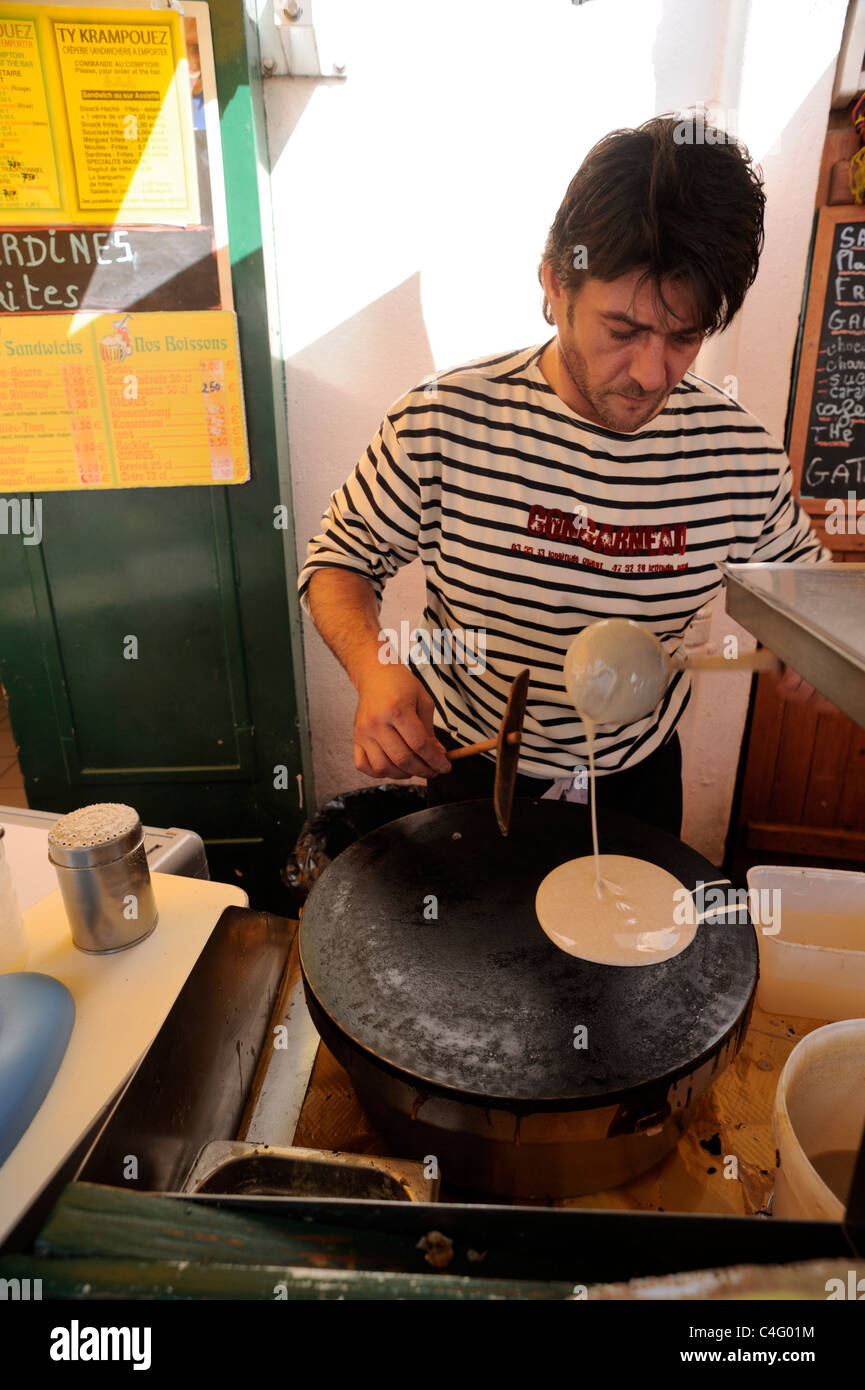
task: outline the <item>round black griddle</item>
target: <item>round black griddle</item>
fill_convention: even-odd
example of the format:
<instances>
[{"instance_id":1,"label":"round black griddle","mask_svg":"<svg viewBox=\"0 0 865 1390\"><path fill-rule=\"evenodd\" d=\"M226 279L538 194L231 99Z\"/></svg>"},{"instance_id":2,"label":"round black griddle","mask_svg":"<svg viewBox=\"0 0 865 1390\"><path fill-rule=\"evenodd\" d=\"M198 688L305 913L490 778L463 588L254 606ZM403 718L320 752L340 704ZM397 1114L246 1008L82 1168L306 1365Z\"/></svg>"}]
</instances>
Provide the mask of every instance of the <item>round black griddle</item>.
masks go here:
<instances>
[{"instance_id":1,"label":"round black griddle","mask_svg":"<svg viewBox=\"0 0 865 1390\"><path fill-rule=\"evenodd\" d=\"M540 929L534 910L535 891L546 874L565 860L592 852L587 808L569 803L517 799L507 840L500 836L488 800L448 805L412 814L369 834L342 853L314 887L301 917L300 954L310 1008L324 1040L357 1050L390 1074L417 1089L476 1104L547 1110L582 1109L621 1099L646 1084L670 1082L719 1050L746 1014L757 979L757 943L748 917L707 919L686 951L667 961L635 969L588 963L559 951ZM601 852L650 859L694 891L698 881L718 883L719 873L707 860L672 836L626 816L600 815ZM575 1048L575 1028L586 1027L588 1048Z\"/></svg>"}]
</instances>

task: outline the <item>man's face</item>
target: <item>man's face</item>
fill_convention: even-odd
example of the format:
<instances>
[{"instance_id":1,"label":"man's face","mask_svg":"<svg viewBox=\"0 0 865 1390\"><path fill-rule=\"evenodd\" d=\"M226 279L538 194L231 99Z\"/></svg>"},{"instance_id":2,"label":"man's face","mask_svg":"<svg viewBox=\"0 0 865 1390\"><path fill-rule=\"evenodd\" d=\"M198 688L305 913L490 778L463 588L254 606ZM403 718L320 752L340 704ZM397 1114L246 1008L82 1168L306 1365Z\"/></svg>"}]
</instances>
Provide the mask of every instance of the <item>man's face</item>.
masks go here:
<instances>
[{"instance_id":1,"label":"man's face","mask_svg":"<svg viewBox=\"0 0 865 1390\"><path fill-rule=\"evenodd\" d=\"M660 303L651 281L640 285L640 269L609 282L588 278L577 291L563 291L549 266L544 266L544 284L558 332L556 345L558 360L550 363L555 379L551 384L563 400L584 417L619 432L632 432L658 414L672 390L693 362L704 339L690 288L680 282L664 281L663 292L669 311Z\"/></svg>"}]
</instances>

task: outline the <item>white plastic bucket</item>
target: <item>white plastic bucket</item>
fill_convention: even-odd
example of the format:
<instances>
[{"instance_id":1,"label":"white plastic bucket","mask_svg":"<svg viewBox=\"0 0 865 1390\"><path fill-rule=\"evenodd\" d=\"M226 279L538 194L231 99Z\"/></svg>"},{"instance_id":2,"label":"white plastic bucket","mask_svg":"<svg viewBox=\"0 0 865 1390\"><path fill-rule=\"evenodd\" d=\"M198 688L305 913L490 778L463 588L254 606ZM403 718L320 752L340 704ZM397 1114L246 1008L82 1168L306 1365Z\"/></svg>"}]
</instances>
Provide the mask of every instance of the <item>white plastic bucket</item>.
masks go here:
<instances>
[{"instance_id":1,"label":"white plastic bucket","mask_svg":"<svg viewBox=\"0 0 865 1390\"><path fill-rule=\"evenodd\" d=\"M801 1040L792 1050L780 1076L773 1112L773 1127L779 1162L772 1208L773 1216L790 1219L843 1220L846 1207L823 1181L808 1158L832 1150L858 1150L865 1125L865 1019L853 1019L822 1026Z\"/></svg>"},{"instance_id":2,"label":"white plastic bucket","mask_svg":"<svg viewBox=\"0 0 865 1390\"><path fill-rule=\"evenodd\" d=\"M761 865L749 869L746 882L759 910L751 912L758 940L761 965L756 1004L767 1012L833 1021L865 1016L865 873L807 868ZM809 943L786 939L784 925L785 911L821 914L825 924ZM861 920L861 949L842 948L835 943L834 926ZM780 907L779 919L772 913L772 926L762 922L760 902L775 899Z\"/></svg>"}]
</instances>

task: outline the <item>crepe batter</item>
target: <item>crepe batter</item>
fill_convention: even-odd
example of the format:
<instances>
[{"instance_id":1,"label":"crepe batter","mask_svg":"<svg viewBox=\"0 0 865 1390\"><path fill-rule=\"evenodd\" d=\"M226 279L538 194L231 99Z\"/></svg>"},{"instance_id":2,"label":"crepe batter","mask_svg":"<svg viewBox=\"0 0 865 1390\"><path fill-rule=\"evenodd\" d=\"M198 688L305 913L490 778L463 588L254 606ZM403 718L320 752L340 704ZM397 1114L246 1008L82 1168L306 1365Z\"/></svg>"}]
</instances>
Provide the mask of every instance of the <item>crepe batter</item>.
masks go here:
<instances>
[{"instance_id":1,"label":"crepe batter","mask_svg":"<svg viewBox=\"0 0 865 1390\"><path fill-rule=\"evenodd\" d=\"M587 731L593 856L583 856L560 865L543 879L534 904L540 925L559 949L596 963L625 966L649 965L679 954L693 941L697 921L678 924L674 915L678 901L673 895L684 885L656 864L628 856L600 855L597 826L594 751L595 728L600 723L626 724L645 714L646 689L656 688L662 670L661 694L666 683L666 659L661 649L659 657L637 624L616 618L591 625L570 646L565 663L565 682Z\"/></svg>"},{"instance_id":2,"label":"crepe batter","mask_svg":"<svg viewBox=\"0 0 865 1390\"><path fill-rule=\"evenodd\" d=\"M865 951L865 921L861 912L820 912L793 910L782 906L780 939L789 943L820 946L826 948L853 951Z\"/></svg>"}]
</instances>

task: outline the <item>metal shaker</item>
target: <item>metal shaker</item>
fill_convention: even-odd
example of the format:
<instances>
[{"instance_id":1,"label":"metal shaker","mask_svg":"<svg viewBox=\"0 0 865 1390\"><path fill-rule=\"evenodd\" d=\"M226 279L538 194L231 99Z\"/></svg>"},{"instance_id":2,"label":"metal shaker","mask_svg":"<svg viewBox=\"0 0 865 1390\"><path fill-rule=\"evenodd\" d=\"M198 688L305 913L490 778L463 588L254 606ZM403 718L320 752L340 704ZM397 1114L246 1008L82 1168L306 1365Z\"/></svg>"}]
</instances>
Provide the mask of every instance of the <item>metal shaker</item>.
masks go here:
<instances>
[{"instance_id":1,"label":"metal shaker","mask_svg":"<svg viewBox=\"0 0 865 1390\"><path fill-rule=\"evenodd\" d=\"M49 831L49 860L55 867L74 945L85 952L100 954L123 950L146 938L155 927L158 916L143 839L143 828L136 810L120 803L99 803L77 809L60 818Z\"/></svg>"}]
</instances>

